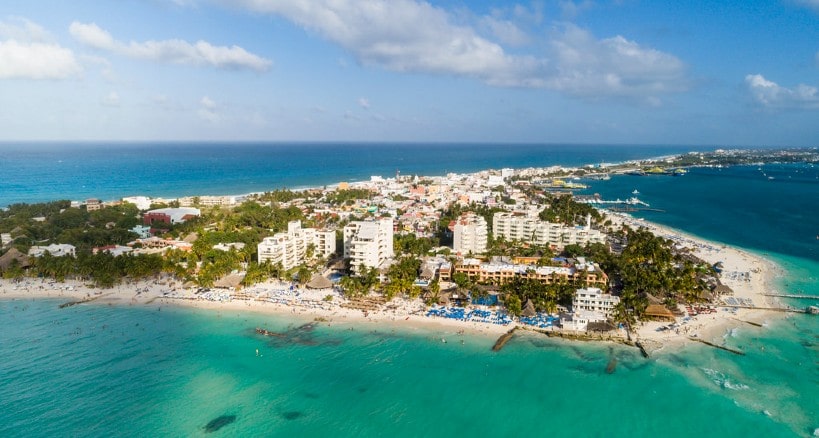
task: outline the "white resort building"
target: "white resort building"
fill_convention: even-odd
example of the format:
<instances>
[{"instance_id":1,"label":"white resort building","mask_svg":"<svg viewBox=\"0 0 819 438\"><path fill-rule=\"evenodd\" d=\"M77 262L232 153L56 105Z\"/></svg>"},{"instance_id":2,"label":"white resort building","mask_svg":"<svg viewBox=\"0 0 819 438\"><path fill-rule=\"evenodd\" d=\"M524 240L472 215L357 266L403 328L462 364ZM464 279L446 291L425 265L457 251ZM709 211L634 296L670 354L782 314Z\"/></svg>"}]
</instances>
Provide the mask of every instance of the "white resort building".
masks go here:
<instances>
[{"instance_id":1,"label":"white resort building","mask_svg":"<svg viewBox=\"0 0 819 438\"><path fill-rule=\"evenodd\" d=\"M580 310L598 313L607 318L613 314L614 308L620 301L619 297L604 293L600 288L589 287L584 289L577 289L572 301L572 307L575 312Z\"/></svg>"},{"instance_id":2,"label":"white resort building","mask_svg":"<svg viewBox=\"0 0 819 438\"><path fill-rule=\"evenodd\" d=\"M533 214L520 215L508 212L496 212L493 217L493 233L495 237L502 237L507 240L516 240L537 245L548 246L561 251L565 246L573 244L584 246L589 243L606 243L605 234L600 231L591 228L591 219L588 215L586 226L577 226L571 227L560 224L543 221Z\"/></svg>"},{"instance_id":3,"label":"white resort building","mask_svg":"<svg viewBox=\"0 0 819 438\"><path fill-rule=\"evenodd\" d=\"M301 228L301 221L289 221L287 232L281 232L269 237L264 238L262 242L257 245L259 263L269 262L275 264L280 262L285 270L291 269L306 261L307 249L312 244L314 248L314 257L330 257L336 250L335 232L318 230L311 228Z\"/></svg>"},{"instance_id":4,"label":"white resort building","mask_svg":"<svg viewBox=\"0 0 819 438\"><path fill-rule=\"evenodd\" d=\"M39 258L47 252L52 256L57 257L69 256L74 257L76 254L76 249L73 245L67 244L51 244L47 246L33 246L29 249L28 254L31 257Z\"/></svg>"},{"instance_id":5,"label":"white resort building","mask_svg":"<svg viewBox=\"0 0 819 438\"><path fill-rule=\"evenodd\" d=\"M393 220L389 218L383 218L376 221L356 221L346 225L343 231L344 257L350 259L350 265L353 271L358 274L362 265L367 268L377 268L385 261L390 259L394 256L393 245Z\"/></svg>"},{"instance_id":6,"label":"white resort building","mask_svg":"<svg viewBox=\"0 0 819 438\"><path fill-rule=\"evenodd\" d=\"M461 215L461 217L455 221L453 232L453 249L456 254L466 255L471 254L481 254L486 252L487 247L488 233L486 220L481 216L471 212L468 212Z\"/></svg>"}]
</instances>

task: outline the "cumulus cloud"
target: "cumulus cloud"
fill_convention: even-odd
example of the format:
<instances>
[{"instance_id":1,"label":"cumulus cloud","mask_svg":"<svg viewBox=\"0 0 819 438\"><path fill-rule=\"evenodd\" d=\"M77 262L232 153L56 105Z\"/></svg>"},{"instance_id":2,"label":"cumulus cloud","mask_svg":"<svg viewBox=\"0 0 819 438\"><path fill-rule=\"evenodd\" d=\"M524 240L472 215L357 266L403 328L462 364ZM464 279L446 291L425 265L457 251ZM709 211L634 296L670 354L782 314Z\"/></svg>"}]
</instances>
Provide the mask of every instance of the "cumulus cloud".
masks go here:
<instances>
[{"instance_id":1,"label":"cumulus cloud","mask_svg":"<svg viewBox=\"0 0 819 438\"><path fill-rule=\"evenodd\" d=\"M200 118L210 122L215 122L219 120L219 115L217 111L217 105L212 99L207 96L203 96L200 100L199 104L199 108L197 112Z\"/></svg>"},{"instance_id":2,"label":"cumulus cloud","mask_svg":"<svg viewBox=\"0 0 819 438\"><path fill-rule=\"evenodd\" d=\"M521 46L530 42L529 36L519 28L516 24L509 20L499 19L495 17L488 16L482 18L480 21L481 26L487 29L489 33L503 43L512 46Z\"/></svg>"},{"instance_id":3,"label":"cumulus cloud","mask_svg":"<svg viewBox=\"0 0 819 438\"><path fill-rule=\"evenodd\" d=\"M582 97L624 96L656 102L658 94L681 91L686 88L684 63L672 55L640 45L621 36L598 40L588 32L572 25L563 26L551 42L550 52L543 56L508 53L501 44L518 45L526 43L527 35L511 22L495 16L478 18L476 26L500 42L483 37L475 28L464 24L445 10L420 0L376 0L365 2L353 0L241 0L245 6L255 11L279 15L339 45L348 51L361 63L401 72L418 72L473 77L495 86L547 88ZM541 20L542 12L515 6L510 13L514 18L535 22ZM591 2L571 3L577 9L588 8Z\"/></svg>"},{"instance_id":4,"label":"cumulus cloud","mask_svg":"<svg viewBox=\"0 0 819 438\"><path fill-rule=\"evenodd\" d=\"M552 43L556 59L557 71L548 83L551 88L582 96L612 95L635 96L642 96L650 100L660 94L682 91L686 88L684 63L672 55L653 49L644 47L619 35L614 37L599 40L587 31L572 25L567 25L565 31L556 36Z\"/></svg>"},{"instance_id":5,"label":"cumulus cloud","mask_svg":"<svg viewBox=\"0 0 819 438\"><path fill-rule=\"evenodd\" d=\"M174 64L183 64L214 67L225 69L247 69L259 71L265 71L271 66L271 61L249 52L238 46L215 46L203 40L192 43L177 39L126 43L116 40L111 34L94 23L86 24L74 21L69 27L69 31L74 38L81 43L90 47L134 58Z\"/></svg>"},{"instance_id":6,"label":"cumulus cloud","mask_svg":"<svg viewBox=\"0 0 819 438\"><path fill-rule=\"evenodd\" d=\"M447 12L428 3L411 0L377 0L365 2L354 0L243 0L245 5L257 11L277 14L338 44L350 52L363 64L380 66L393 71L439 73L475 77L497 85L529 85L539 64L533 57L511 56L499 45L480 36L471 27L455 24Z\"/></svg>"},{"instance_id":7,"label":"cumulus cloud","mask_svg":"<svg viewBox=\"0 0 819 438\"><path fill-rule=\"evenodd\" d=\"M82 70L73 52L51 41L50 35L39 25L23 18L13 17L0 22L0 79L62 79L79 74Z\"/></svg>"},{"instance_id":8,"label":"cumulus cloud","mask_svg":"<svg viewBox=\"0 0 819 438\"><path fill-rule=\"evenodd\" d=\"M783 87L759 74L750 74L745 77L745 81L749 91L754 99L760 104L766 107L772 108L789 109L819 109L819 90L815 87L803 84L800 84L793 88Z\"/></svg>"}]
</instances>

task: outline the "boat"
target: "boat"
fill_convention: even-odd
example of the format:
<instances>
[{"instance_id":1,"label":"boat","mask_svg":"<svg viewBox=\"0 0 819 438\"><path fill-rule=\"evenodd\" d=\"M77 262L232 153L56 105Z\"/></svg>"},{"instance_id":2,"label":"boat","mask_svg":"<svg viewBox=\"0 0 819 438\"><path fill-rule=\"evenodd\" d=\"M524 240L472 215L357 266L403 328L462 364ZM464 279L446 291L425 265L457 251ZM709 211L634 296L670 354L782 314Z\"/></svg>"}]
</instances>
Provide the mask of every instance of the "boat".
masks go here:
<instances>
[{"instance_id":1,"label":"boat","mask_svg":"<svg viewBox=\"0 0 819 438\"><path fill-rule=\"evenodd\" d=\"M636 189L634 190L633 190L632 194L637 195L641 193Z\"/></svg>"}]
</instances>

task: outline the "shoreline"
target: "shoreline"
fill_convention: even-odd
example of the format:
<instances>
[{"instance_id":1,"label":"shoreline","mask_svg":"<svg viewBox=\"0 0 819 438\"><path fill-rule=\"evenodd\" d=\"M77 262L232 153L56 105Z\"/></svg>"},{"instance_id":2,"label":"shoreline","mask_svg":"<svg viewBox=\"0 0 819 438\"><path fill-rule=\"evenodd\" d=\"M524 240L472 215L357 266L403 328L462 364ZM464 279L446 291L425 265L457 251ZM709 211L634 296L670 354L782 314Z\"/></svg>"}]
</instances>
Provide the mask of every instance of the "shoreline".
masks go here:
<instances>
[{"instance_id":1,"label":"shoreline","mask_svg":"<svg viewBox=\"0 0 819 438\"><path fill-rule=\"evenodd\" d=\"M69 280L64 283L43 279L25 279L18 285L9 280L0 280L0 300L63 298L82 300L92 299L92 305L164 305L220 311L237 311L319 322L330 326L348 324L370 328L405 331L411 333L427 332L442 336L442 341L446 343L446 336L466 334L493 340L517 326L528 327L516 321L506 325L426 316L427 311L420 299L411 301L398 297L380 309L366 311L343 307L350 302L334 290L290 289L290 283L270 281L242 289L243 300L232 298L230 291L210 292L205 296L194 295L193 290L184 290L179 282L155 279L126 284L107 289L91 288L76 280ZM607 212L612 218L633 227L641 226L658 235L670 238L692 249L693 254L711 264L723 262L723 272L719 280L733 290L733 297L749 300L756 306L779 307L777 299L762 294L775 288L774 280L783 276L784 270L771 260L746 250L706 240L675 229L622 214L616 215ZM715 304L716 312L676 319L677 329L658 331L658 327L667 326L670 322L642 321L633 334L633 340L641 342L650 354L673 352L691 343L689 336L718 344L724 344L723 336L739 326L751 324L763 329L767 321L785 317L771 310L738 308L733 310L730 306ZM626 340L624 330L617 330L604 336ZM569 335L575 332L559 330ZM333 301L323 300L329 295Z\"/></svg>"}]
</instances>

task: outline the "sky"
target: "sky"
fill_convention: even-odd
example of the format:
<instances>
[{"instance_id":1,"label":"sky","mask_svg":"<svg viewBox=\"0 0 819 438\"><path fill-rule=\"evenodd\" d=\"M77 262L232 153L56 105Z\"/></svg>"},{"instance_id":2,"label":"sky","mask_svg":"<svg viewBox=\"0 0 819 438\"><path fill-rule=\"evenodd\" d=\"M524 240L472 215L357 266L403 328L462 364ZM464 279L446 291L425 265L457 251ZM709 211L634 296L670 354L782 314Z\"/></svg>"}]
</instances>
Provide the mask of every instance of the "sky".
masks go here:
<instances>
[{"instance_id":1,"label":"sky","mask_svg":"<svg viewBox=\"0 0 819 438\"><path fill-rule=\"evenodd\" d=\"M819 146L819 0L720 1L548 0L526 2L467 0L3 0L0 10L0 141L54 140L307 141L676 144L732 146Z\"/></svg>"}]
</instances>

